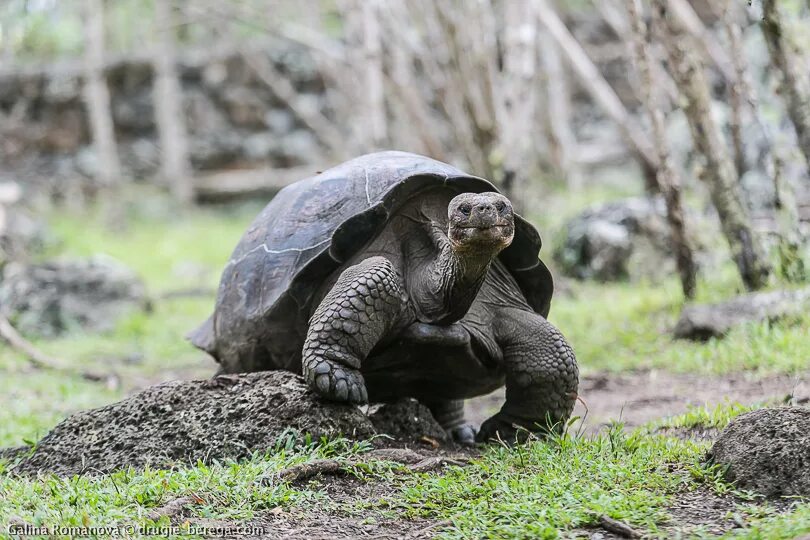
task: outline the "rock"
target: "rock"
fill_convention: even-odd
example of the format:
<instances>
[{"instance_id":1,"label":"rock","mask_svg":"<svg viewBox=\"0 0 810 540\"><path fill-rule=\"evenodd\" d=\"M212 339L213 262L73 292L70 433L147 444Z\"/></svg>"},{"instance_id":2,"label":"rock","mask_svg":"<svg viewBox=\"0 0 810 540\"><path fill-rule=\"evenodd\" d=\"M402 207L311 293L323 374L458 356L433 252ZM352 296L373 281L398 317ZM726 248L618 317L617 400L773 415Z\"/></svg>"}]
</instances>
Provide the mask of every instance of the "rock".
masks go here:
<instances>
[{"instance_id":1,"label":"rock","mask_svg":"<svg viewBox=\"0 0 810 540\"><path fill-rule=\"evenodd\" d=\"M16 204L22 197L22 188L15 182L0 182L0 205L7 205L5 206Z\"/></svg>"},{"instance_id":2,"label":"rock","mask_svg":"<svg viewBox=\"0 0 810 540\"><path fill-rule=\"evenodd\" d=\"M111 110L116 129L130 133L144 135L155 129L155 114L152 93L145 89L129 93L123 93L112 100Z\"/></svg>"},{"instance_id":3,"label":"rock","mask_svg":"<svg viewBox=\"0 0 810 540\"><path fill-rule=\"evenodd\" d=\"M238 134L231 132L215 132L206 137L198 137L191 140L189 152L191 163L195 169L205 170L225 168L240 158L242 139Z\"/></svg>"},{"instance_id":4,"label":"rock","mask_svg":"<svg viewBox=\"0 0 810 540\"><path fill-rule=\"evenodd\" d=\"M370 420L355 406L319 401L301 377L283 370L239 375L224 375L209 380L175 381L154 386L112 405L74 414L59 424L38 443L33 454L13 469L16 473L31 474L47 472L63 475L106 472L127 467L168 467L176 463L246 458L255 452L271 452L280 445L285 446L292 437L300 441L306 433L316 441L322 437L346 436L367 439L375 433Z\"/></svg>"},{"instance_id":5,"label":"rock","mask_svg":"<svg viewBox=\"0 0 810 540\"><path fill-rule=\"evenodd\" d=\"M158 170L160 162L160 152L159 148L154 141L147 138L138 138L128 144L120 145L119 150L122 163L136 178L148 178L155 174Z\"/></svg>"},{"instance_id":6,"label":"rock","mask_svg":"<svg viewBox=\"0 0 810 540\"><path fill-rule=\"evenodd\" d=\"M255 90L245 87L229 87L224 90L222 94L222 99L227 111L228 116L231 122L237 126L257 128L262 128L266 127L264 123L264 116L267 105L259 96Z\"/></svg>"},{"instance_id":7,"label":"rock","mask_svg":"<svg viewBox=\"0 0 810 540\"><path fill-rule=\"evenodd\" d=\"M280 144L278 145L276 159L286 167L292 167L305 165L312 162L313 156L317 156L321 154L319 144L315 136L309 131L298 129L279 139Z\"/></svg>"},{"instance_id":8,"label":"rock","mask_svg":"<svg viewBox=\"0 0 810 540\"><path fill-rule=\"evenodd\" d=\"M381 405L369 416L377 432L390 435L399 440L418 440L424 436L445 443L448 439L445 431L434 418L428 408L416 400L405 398L394 403Z\"/></svg>"},{"instance_id":9,"label":"rock","mask_svg":"<svg viewBox=\"0 0 810 540\"><path fill-rule=\"evenodd\" d=\"M709 452L710 461L727 467L725 477L727 481L736 483L739 488L753 491L767 497L796 496L810 496L810 409L803 407L783 407L752 411L737 417L724 429Z\"/></svg>"},{"instance_id":10,"label":"rock","mask_svg":"<svg viewBox=\"0 0 810 540\"><path fill-rule=\"evenodd\" d=\"M0 281L2 281L2 270L5 265L11 262L22 262L27 260L30 256L40 252L50 243L50 235L45 225L33 217L25 210L15 206L7 207L0 203Z\"/></svg>"},{"instance_id":11,"label":"rock","mask_svg":"<svg viewBox=\"0 0 810 540\"><path fill-rule=\"evenodd\" d=\"M810 306L810 286L795 290L779 290L744 294L726 302L704 305L687 305L683 309L674 331L675 337L696 340L706 340L710 338L723 336L733 327L750 322L773 321L787 316L803 314Z\"/></svg>"},{"instance_id":12,"label":"rock","mask_svg":"<svg viewBox=\"0 0 810 540\"><path fill-rule=\"evenodd\" d=\"M23 334L47 337L55 337L67 331L79 328L91 332L112 330L118 319L127 312L148 307L144 285L132 270L111 258L102 256L86 259L59 259L36 265L13 264L6 268L0 290L0 309L17 327Z\"/></svg>"},{"instance_id":13,"label":"rock","mask_svg":"<svg viewBox=\"0 0 810 540\"><path fill-rule=\"evenodd\" d=\"M560 246L554 253L555 260L559 263L564 274L581 279L594 279L602 281L659 277L674 272L674 262L672 258L664 202L659 198L631 198L589 208L568 222L565 227L563 240Z\"/></svg>"}]
</instances>

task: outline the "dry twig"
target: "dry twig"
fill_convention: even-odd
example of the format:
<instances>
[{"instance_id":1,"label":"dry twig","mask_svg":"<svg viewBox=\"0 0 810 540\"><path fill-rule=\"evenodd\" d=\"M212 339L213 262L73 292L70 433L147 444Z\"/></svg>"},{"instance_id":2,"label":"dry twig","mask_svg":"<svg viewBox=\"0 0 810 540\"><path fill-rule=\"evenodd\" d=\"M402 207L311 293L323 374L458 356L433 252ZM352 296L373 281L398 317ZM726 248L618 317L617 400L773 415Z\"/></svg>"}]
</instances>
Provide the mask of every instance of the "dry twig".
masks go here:
<instances>
[{"instance_id":1,"label":"dry twig","mask_svg":"<svg viewBox=\"0 0 810 540\"><path fill-rule=\"evenodd\" d=\"M606 515L601 515L599 518L599 525L607 531L625 538L641 538L642 534L624 522L611 518Z\"/></svg>"}]
</instances>

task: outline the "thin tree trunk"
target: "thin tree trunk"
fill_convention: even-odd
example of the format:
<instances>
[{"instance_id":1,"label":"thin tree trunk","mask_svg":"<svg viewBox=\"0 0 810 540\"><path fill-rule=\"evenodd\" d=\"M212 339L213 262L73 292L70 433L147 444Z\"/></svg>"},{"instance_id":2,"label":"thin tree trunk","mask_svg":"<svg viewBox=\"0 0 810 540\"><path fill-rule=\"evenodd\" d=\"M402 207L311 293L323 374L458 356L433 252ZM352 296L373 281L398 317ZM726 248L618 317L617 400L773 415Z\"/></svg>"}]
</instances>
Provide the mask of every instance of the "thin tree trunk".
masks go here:
<instances>
[{"instance_id":1,"label":"thin tree trunk","mask_svg":"<svg viewBox=\"0 0 810 540\"><path fill-rule=\"evenodd\" d=\"M363 24L363 43L365 76L366 108L368 120L367 125L369 140L373 148L380 148L386 144L388 134L385 99L383 81L383 68L382 45L380 27L380 0L364 0L361 5Z\"/></svg>"},{"instance_id":2,"label":"thin tree trunk","mask_svg":"<svg viewBox=\"0 0 810 540\"><path fill-rule=\"evenodd\" d=\"M725 0L725 4L721 14L721 18L728 41L733 69L733 77L728 83L730 111L730 127L732 144L734 151L734 160L737 173L740 178L748 169L745 156L743 134L742 128L745 116L746 98L750 93L747 87L747 78L745 61L743 57L743 46L740 26L736 23L733 10L736 0ZM754 109L752 115L757 114Z\"/></svg>"},{"instance_id":3,"label":"thin tree trunk","mask_svg":"<svg viewBox=\"0 0 810 540\"><path fill-rule=\"evenodd\" d=\"M500 101L497 107L498 115L498 130L500 142L500 153L503 157L502 184L507 195L514 203L518 212L524 212L529 178L535 163L533 159L535 134L534 125L537 95L537 19L530 1L522 2L507 2L504 6L504 20L506 30L503 34L503 67L501 73L501 83L495 86L501 90L496 96Z\"/></svg>"},{"instance_id":4,"label":"thin tree trunk","mask_svg":"<svg viewBox=\"0 0 810 540\"><path fill-rule=\"evenodd\" d=\"M552 165L565 179L568 186L573 189L582 189L583 180L581 172L574 159L577 143L575 135L571 127L570 90L568 84L568 75L563 64L559 47L546 30L539 33L538 45L544 74L546 104L544 118L546 124L549 144L549 157Z\"/></svg>"},{"instance_id":5,"label":"thin tree trunk","mask_svg":"<svg viewBox=\"0 0 810 540\"><path fill-rule=\"evenodd\" d=\"M155 11L157 31L157 43L155 48L154 61L155 78L154 89L155 116L161 149L161 173L176 200L182 203L189 203L194 198L188 147L188 139L182 102L182 93L175 65L175 56L174 15L170 0L155 0Z\"/></svg>"},{"instance_id":6,"label":"thin tree trunk","mask_svg":"<svg viewBox=\"0 0 810 540\"><path fill-rule=\"evenodd\" d=\"M621 8L615 5L613 0L601 0L594 3L594 5L619 39L630 39L632 30L631 23L627 21ZM663 84L667 97L673 102L677 101L679 94L676 85L670 76L657 61L650 67L653 71L653 77L659 84ZM632 56L634 44L631 42L627 42Z\"/></svg>"},{"instance_id":7,"label":"thin tree trunk","mask_svg":"<svg viewBox=\"0 0 810 540\"><path fill-rule=\"evenodd\" d=\"M727 81L734 81L734 72L730 58L722 46L706 28L690 3L686 0L669 0L668 10L678 20L680 28L692 36L704 55L711 59L713 63Z\"/></svg>"},{"instance_id":8,"label":"thin tree trunk","mask_svg":"<svg viewBox=\"0 0 810 540\"><path fill-rule=\"evenodd\" d=\"M718 213L723 231L729 244L743 282L748 290L758 290L766 285L770 269L764 250L752 226L743 203L734 165L724 144L721 133L711 114L711 101L709 87L701 64L694 54L691 43L681 26L670 14L668 0L653 0L652 8L656 34L660 37L667 51L672 73L685 101L684 111L687 117L695 149L706 160L701 176L708 186L713 203Z\"/></svg>"},{"instance_id":9,"label":"thin tree trunk","mask_svg":"<svg viewBox=\"0 0 810 540\"><path fill-rule=\"evenodd\" d=\"M660 105L659 89L661 85L655 77L652 67L655 61L650 52L647 40L647 28L642 16L641 0L625 0L630 19L634 44L634 58L640 77L640 94L652 126L654 142L658 153L659 166L657 172L659 188L665 199L668 222L678 270L684 295L688 299L694 299L696 292L696 266L686 230L681 199L681 180L672 163L670 150L666 135L663 112Z\"/></svg>"},{"instance_id":10,"label":"thin tree trunk","mask_svg":"<svg viewBox=\"0 0 810 540\"><path fill-rule=\"evenodd\" d=\"M810 277L808 265L805 260L807 256L807 238L802 233L794 187L783 175L784 164L782 160L774 157L773 178L775 197L775 213L776 229L779 237L778 248L778 269L782 278L789 282L803 282Z\"/></svg>"},{"instance_id":11,"label":"thin tree trunk","mask_svg":"<svg viewBox=\"0 0 810 540\"><path fill-rule=\"evenodd\" d=\"M793 50L779 11L776 0L762 0L763 11L762 28L772 61L781 74L782 95L785 97L788 113L796 131L799 146L810 169L810 85L808 81L806 64L800 61Z\"/></svg>"},{"instance_id":12,"label":"thin tree trunk","mask_svg":"<svg viewBox=\"0 0 810 540\"><path fill-rule=\"evenodd\" d=\"M540 21L555 40L573 68L582 81L585 88L608 116L617 124L624 139L640 158L645 169L657 169L657 156L645 135L644 131L628 112L613 89L606 81L580 44L576 40L559 17L548 0L535 0Z\"/></svg>"},{"instance_id":13,"label":"thin tree trunk","mask_svg":"<svg viewBox=\"0 0 810 540\"><path fill-rule=\"evenodd\" d=\"M98 163L96 180L103 186L110 186L121 181L121 173L110 106L110 97L104 70L104 53L105 47L104 24L104 4L102 0L85 0L85 73L84 96L89 115L93 143Z\"/></svg>"}]
</instances>

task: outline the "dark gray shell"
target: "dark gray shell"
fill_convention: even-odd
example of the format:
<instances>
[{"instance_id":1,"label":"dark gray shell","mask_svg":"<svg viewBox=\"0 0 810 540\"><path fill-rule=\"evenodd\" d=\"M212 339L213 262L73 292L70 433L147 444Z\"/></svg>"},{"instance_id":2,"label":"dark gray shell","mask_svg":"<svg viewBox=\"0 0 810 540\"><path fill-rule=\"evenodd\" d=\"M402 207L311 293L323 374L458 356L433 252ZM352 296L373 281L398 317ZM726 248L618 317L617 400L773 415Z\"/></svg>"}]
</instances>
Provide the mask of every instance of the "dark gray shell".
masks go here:
<instances>
[{"instance_id":1,"label":"dark gray shell","mask_svg":"<svg viewBox=\"0 0 810 540\"><path fill-rule=\"evenodd\" d=\"M364 155L314 176L287 186L276 195L253 222L234 251L222 275L215 312L211 319L190 336L193 343L219 359L236 341L251 342L262 349L266 339L296 342L306 327L306 318L312 310L310 302L319 285L343 263L364 247L386 223L388 216L402 204L425 188L444 185L459 192L498 191L489 181L466 174L447 164L426 157L403 152L390 151ZM548 315L553 288L552 278L546 266L538 259L541 242L537 229L517 215L514 242L499 255L514 276L532 308L543 316ZM251 356L261 355L261 351L252 351Z\"/></svg>"}]
</instances>

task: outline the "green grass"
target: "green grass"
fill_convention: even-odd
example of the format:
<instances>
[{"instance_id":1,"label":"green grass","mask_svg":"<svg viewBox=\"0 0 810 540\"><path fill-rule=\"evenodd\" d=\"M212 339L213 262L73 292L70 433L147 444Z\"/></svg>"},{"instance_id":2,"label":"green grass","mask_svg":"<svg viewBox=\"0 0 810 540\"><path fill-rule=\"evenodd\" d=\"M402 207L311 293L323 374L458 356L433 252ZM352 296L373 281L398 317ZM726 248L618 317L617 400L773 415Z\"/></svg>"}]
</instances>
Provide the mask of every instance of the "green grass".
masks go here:
<instances>
[{"instance_id":1,"label":"green grass","mask_svg":"<svg viewBox=\"0 0 810 540\"><path fill-rule=\"evenodd\" d=\"M742 404L738 402L724 402L711 407L705 405L701 406L690 407L685 413L653 422L647 427L653 430L664 428L711 428L722 429L726 427L730 421L742 414L763 407L759 404Z\"/></svg>"},{"instance_id":2,"label":"green grass","mask_svg":"<svg viewBox=\"0 0 810 540\"><path fill-rule=\"evenodd\" d=\"M683 303L678 284L672 279L660 284L603 284L574 282L571 286L574 297L557 296L553 301L550 320L560 328L574 348L581 368L587 371L622 371L630 369L658 368L676 372L715 374L750 371L762 374L803 372L807 370L810 356L810 341L806 337L810 331L810 313L773 324L768 322L747 324L734 329L722 339L712 339L705 343L672 339L672 333ZM703 282L698 302L718 301L735 293L734 280L728 272L713 282Z\"/></svg>"},{"instance_id":3,"label":"green grass","mask_svg":"<svg viewBox=\"0 0 810 540\"><path fill-rule=\"evenodd\" d=\"M348 458L369 449L369 445L342 440L324 441L295 448L291 438L281 438L277 448L265 455L255 455L251 458L237 462L229 460L206 465L202 463L168 470L150 469L139 471L129 469L102 476L76 476L64 478L49 475L27 478L3 474L4 465L0 464L0 523L5 524L13 516L35 526L106 526L131 523L148 526L156 523L148 518L149 511L179 497L192 496L199 502L189 506L195 517L245 521L253 518L256 512L275 508L317 504L324 496L316 490L292 488L289 484L273 479L273 474L284 468L306 461L335 457ZM157 524L169 524L164 516Z\"/></svg>"},{"instance_id":4,"label":"green grass","mask_svg":"<svg viewBox=\"0 0 810 540\"><path fill-rule=\"evenodd\" d=\"M590 440L581 438L561 438L549 444L537 443L514 449L495 447L488 450L472 467L456 468L444 476L424 475L415 479L403 492L408 510L418 515L452 520L452 526L443 532L444 538L557 538L561 530L597 524L598 516L604 514L654 532L667 517L665 509L672 494L694 486L695 481L685 470L696 466L703 450L699 445L662 437L643 437L616 429Z\"/></svg>"}]
</instances>

